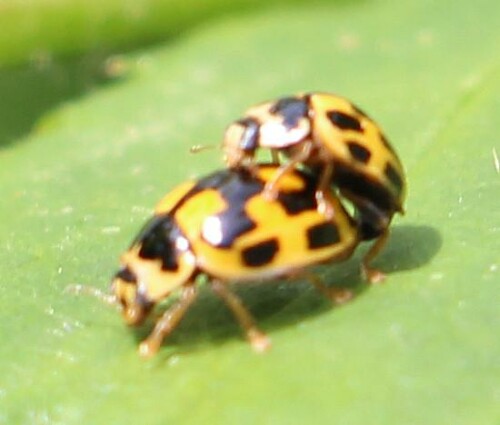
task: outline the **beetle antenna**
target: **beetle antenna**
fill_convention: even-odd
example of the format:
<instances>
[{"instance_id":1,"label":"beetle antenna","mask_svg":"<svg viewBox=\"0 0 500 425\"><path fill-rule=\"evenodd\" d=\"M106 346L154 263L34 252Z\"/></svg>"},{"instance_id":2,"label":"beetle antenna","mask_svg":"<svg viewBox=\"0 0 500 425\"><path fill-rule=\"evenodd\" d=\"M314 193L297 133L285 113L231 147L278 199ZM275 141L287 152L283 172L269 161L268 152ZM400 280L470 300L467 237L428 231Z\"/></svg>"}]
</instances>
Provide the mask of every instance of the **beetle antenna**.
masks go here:
<instances>
[{"instance_id":1,"label":"beetle antenna","mask_svg":"<svg viewBox=\"0 0 500 425\"><path fill-rule=\"evenodd\" d=\"M214 145L192 145L190 149L190 153L195 153L195 154L203 151L218 148L218 146Z\"/></svg>"},{"instance_id":2,"label":"beetle antenna","mask_svg":"<svg viewBox=\"0 0 500 425\"><path fill-rule=\"evenodd\" d=\"M106 292L105 292L98 288L90 286L79 284L70 284L64 289L64 293L68 293L74 295L82 295L91 296L109 305L118 305L118 300L116 295Z\"/></svg>"}]
</instances>

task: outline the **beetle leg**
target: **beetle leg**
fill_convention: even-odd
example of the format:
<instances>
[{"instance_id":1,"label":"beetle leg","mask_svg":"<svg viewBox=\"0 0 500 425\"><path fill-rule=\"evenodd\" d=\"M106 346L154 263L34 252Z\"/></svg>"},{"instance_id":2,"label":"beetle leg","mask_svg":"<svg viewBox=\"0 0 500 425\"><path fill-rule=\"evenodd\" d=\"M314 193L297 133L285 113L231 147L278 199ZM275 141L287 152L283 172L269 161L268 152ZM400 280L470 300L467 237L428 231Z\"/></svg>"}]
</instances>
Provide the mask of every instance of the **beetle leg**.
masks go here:
<instances>
[{"instance_id":1,"label":"beetle leg","mask_svg":"<svg viewBox=\"0 0 500 425\"><path fill-rule=\"evenodd\" d=\"M156 353L161 345L163 340L175 329L195 299L198 293L196 287L192 284L190 284L183 288L180 299L176 303L163 313L156 323L154 328L150 335L139 345L139 354L143 357L150 357Z\"/></svg>"},{"instance_id":2,"label":"beetle leg","mask_svg":"<svg viewBox=\"0 0 500 425\"><path fill-rule=\"evenodd\" d=\"M218 147L219 146L211 145L205 145L197 144L199 145L194 145L190 147L189 152L195 154L206 150L210 150Z\"/></svg>"},{"instance_id":3,"label":"beetle leg","mask_svg":"<svg viewBox=\"0 0 500 425\"><path fill-rule=\"evenodd\" d=\"M383 248L388 240L389 232L387 229L375 242L370 248L364 257L361 264L361 270L364 277L369 283L381 283L385 278L385 274L379 270L371 267L369 264L380 252Z\"/></svg>"},{"instance_id":4,"label":"beetle leg","mask_svg":"<svg viewBox=\"0 0 500 425\"><path fill-rule=\"evenodd\" d=\"M279 156L278 152L274 149L271 149L271 160L273 164L279 165L280 161L279 160Z\"/></svg>"},{"instance_id":5,"label":"beetle leg","mask_svg":"<svg viewBox=\"0 0 500 425\"><path fill-rule=\"evenodd\" d=\"M331 200L332 198L332 193L330 188L331 180L333 172L333 165L329 163L322 170L318 186L315 195L318 207L318 211L325 216L326 220L331 220L334 216L335 211Z\"/></svg>"},{"instance_id":6,"label":"beetle leg","mask_svg":"<svg viewBox=\"0 0 500 425\"><path fill-rule=\"evenodd\" d=\"M239 297L229 290L226 284L217 280L213 280L211 283L211 287L215 294L220 297L232 312L238 321L244 332L254 351L261 353L270 348L271 342L267 335L256 326L255 321L249 311L245 307Z\"/></svg>"},{"instance_id":7,"label":"beetle leg","mask_svg":"<svg viewBox=\"0 0 500 425\"><path fill-rule=\"evenodd\" d=\"M249 171L253 178L258 178L259 168L256 162L252 159L246 162L245 169Z\"/></svg>"},{"instance_id":8,"label":"beetle leg","mask_svg":"<svg viewBox=\"0 0 500 425\"><path fill-rule=\"evenodd\" d=\"M344 288L338 288L330 287L324 284L323 280L318 276L312 273L306 273L305 277L314 287L326 297L336 304L342 304L352 299L353 298L353 294L351 290Z\"/></svg>"},{"instance_id":9,"label":"beetle leg","mask_svg":"<svg viewBox=\"0 0 500 425\"><path fill-rule=\"evenodd\" d=\"M277 185L279 180L287 173L294 169L296 165L307 160L310 156L314 144L310 141L305 141L302 148L295 156L291 157L289 161L282 165L280 167L277 171L273 177L271 181L267 182L264 189L263 194L264 198L270 201L275 200L278 194L278 189Z\"/></svg>"}]
</instances>

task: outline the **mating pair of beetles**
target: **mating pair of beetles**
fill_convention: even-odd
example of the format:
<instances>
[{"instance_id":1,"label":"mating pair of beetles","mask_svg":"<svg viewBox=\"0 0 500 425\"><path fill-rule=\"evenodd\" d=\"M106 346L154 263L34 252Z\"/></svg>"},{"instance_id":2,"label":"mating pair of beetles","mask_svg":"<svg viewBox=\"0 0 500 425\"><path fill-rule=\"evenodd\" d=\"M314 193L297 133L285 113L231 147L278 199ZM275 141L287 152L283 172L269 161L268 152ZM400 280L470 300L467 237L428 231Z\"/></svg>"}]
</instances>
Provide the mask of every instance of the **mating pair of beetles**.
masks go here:
<instances>
[{"instance_id":1,"label":"mating pair of beetles","mask_svg":"<svg viewBox=\"0 0 500 425\"><path fill-rule=\"evenodd\" d=\"M153 331L139 346L140 355L148 357L156 353L164 340L178 324L198 295L197 278L205 274L214 293L222 299L236 317L252 347L260 353L270 346L269 338L260 330L238 296L231 291L229 283L265 281L282 278L306 278L320 291L334 301L343 302L350 298L351 291L326 287L318 276L308 271L308 267L347 259L361 241L374 241L361 263L362 272L369 282L380 282L385 276L369 264L387 241L389 225L395 212L402 213L406 187L403 167L397 155L376 123L345 98L325 93L311 93L286 97L254 106L227 128L222 142L226 168L197 180L190 180L176 187L159 202L154 214L121 258L121 267L112 282L113 299L120 304L125 322L129 325L140 325L160 302L175 292L179 296L156 321ZM256 151L266 148L270 150L272 161L266 164L255 161ZM344 203L350 205L350 213L344 208Z\"/></svg>"}]
</instances>

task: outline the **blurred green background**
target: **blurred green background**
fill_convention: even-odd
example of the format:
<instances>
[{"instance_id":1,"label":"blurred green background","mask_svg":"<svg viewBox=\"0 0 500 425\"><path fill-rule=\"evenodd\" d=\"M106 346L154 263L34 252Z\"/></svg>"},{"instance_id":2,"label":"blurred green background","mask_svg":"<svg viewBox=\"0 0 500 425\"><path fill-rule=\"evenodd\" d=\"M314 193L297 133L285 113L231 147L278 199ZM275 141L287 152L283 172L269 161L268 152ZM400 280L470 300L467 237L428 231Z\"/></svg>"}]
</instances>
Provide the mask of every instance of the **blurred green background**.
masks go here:
<instances>
[{"instance_id":1,"label":"blurred green background","mask_svg":"<svg viewBox=\"0 0 500 425\"><path fill-rule=\"evenodd\" d=\"M11 424L183 424L450 424L459 425L500 423L499 274L499 240L500 146L497 122L500 115L500 4L491 0L403 0L312 1L189 0L86 0L5 0L0 3L0 307L0 423ZM135 347L147 329L134 333L124 326L118 313L93 298L68 294L64 289L74 282L106 289L118 259L161 195L186 178L203 175L223 165L218 150L189 154L190 145L218 143L225 126L251 104L285 94L308 90L330 91L351 98L382 125L406 166L410 188L406 215L395 220L391 240L376 264L389 274L385 284L368 288L359 277L358 264L365 247L350 261L327 268L323 274L330 284L351 286L358 296L349 304L334 309L305 282L243 287L237 289L275 345L267 355L256 355L250 350L228 311L206 290L158 355L148 362L138 358Z\"/></svg>"}]
</instances>

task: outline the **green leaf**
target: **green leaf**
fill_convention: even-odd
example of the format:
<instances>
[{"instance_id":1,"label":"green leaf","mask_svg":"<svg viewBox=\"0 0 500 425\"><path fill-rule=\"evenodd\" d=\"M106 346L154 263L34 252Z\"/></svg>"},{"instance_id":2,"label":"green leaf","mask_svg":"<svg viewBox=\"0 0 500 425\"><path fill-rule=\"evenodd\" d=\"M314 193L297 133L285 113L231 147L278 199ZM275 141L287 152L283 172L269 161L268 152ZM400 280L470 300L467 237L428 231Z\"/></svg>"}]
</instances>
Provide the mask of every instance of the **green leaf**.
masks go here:
<instances>
[{"instance_id":1,"label":"green leaf","mask_svg":"<svg viewBox=\"0 0 500 425\"><path fill-rule=\"evenodd\" d=\"M3 85L6 95L0 98L1 125L0 178L3 200L0 216L0 307L2 312L0 360L0 423L111 424L215 423L220 424L494 424L500 420L498 312L499 251L498 246L499 141L497 123L500 112L500 61L498 57L500 6L489 1L404 1L396 3L382 0L349 5L297 6L221 20L178 40L114 59L125 72L118 80L103 79L97 66L84 61L44 68L4 71L12 83ZM325 275L330 284L354 286L358 296L346 306L333 308L305 282L245 287L237 289L264 329L273 339L273 349L265 355L253 354L227 310L206 290L180 326L152 361L141 360L135 351L146 330L135 333L125 327L116 311L93 298L64 292L73 282L106 289L119 257L163 193L190 176L200 176L222 166L219 150L190 155L191 144L218 144L224 127L249 105L275 96L306 90L332 91L351 98L382 125L407 167L409 189L406 215L395 220L389 246L375 263L389 274L386 284L370 287L362 283L357 269L364 246L353 260L329 268ZM18 100L26 98L24 110Z\"/></svg>"},{"instance_id":2,"label":"green leaf","mask_svg":"<svg viewBox=\"0 0 500 425\"><path fill-rule=\"evenodd\" d=\"M1 0L0 9L0 65L10 65L30 60L36 63L45 63L55 56L73 54L91 49L104 50L114 48L135 46L156 40L175 37L192 27L224 15L268 7L278 3L292 4L303 0L211 0L67 0Z\"/></svg>"}]
</instances>

